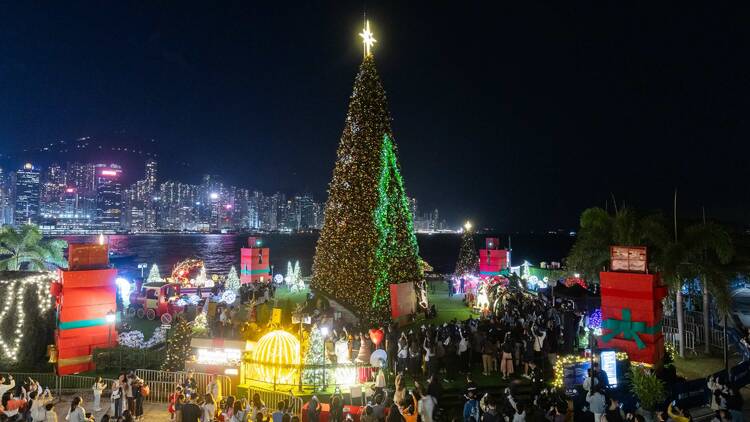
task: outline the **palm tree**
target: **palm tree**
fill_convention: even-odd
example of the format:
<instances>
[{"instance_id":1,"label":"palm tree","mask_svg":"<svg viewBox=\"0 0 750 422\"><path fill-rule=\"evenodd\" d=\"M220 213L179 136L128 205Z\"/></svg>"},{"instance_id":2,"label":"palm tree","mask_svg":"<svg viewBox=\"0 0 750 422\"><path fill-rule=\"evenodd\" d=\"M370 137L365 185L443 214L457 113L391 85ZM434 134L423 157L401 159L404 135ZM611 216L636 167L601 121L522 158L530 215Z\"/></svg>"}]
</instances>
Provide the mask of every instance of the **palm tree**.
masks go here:
<instances>
[{"instance_id":1,"label":"palm tree","mask_svg":"<svg viewBox=\"0 0 750 422\"><path fill-rule=\"evenodd\" d=\"M709 342L710 328L708 321L708 295L712 293L721 311L726 312L729 307L728 282L729 276L726 265L731 261L734 255L733 243L730 235L724 227L712 222L690 225L679 229L675 218L674 233L661 216L657 215L642 220L644 235L652 246L649 256L653 269L660 273L674 295L677 318L680 356L684 356L684 320L682 287L687 280L699 280L703 281L704 325L704 338L707 346Z\"/></svg>"},{"instance_id":2,"label":"palm tree","mask_svg":"<svg viewBox=\"0 0 750 422\"><path fill-rule=\"evenodd\" d=\"M643 237L638 216L634 210L627 207L616 209L614 213L610 213L600 207L593 207L583 211L580 218L580 227L576 240L566 261L566 266L571 270L579 273L588 281L598 281L600 272L606 269L610 261L610 245L633 246L641 244Z\"/></svg>"},{"instance_id":3,"label":"palm tree","mask_svg":"<svg viewBox=\"0 0 750 422\"><path fill-rule=\"evenodd\" d=\"M50 266L65 267L66 263L63 252L68 243L61 239L55 239L45 240L37 225L24 225L17 229L8 226L0 229L0 270L10 270L14 271L25 270L44 270Z\"/></svg>"}]
</instances>

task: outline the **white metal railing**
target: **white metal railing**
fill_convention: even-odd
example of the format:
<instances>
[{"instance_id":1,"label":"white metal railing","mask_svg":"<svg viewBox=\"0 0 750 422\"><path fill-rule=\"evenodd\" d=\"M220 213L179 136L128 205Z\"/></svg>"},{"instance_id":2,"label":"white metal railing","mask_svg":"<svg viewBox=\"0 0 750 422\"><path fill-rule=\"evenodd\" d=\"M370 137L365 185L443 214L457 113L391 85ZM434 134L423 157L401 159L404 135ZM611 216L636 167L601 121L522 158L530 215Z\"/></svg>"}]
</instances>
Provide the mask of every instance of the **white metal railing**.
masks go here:
<instances>
[{"instance_id":1,"label":"white metal railing","mask_svg":"<svg viewBox=\"0 0 750 422\"><path fill-rule=\"evenodd\" d=\"M724 347L724 335L723 330L719 329L711 329L710 332L711 339L710 340L710 345L717 348L723 349Z\"/></svg>"},{"instance_id":2,"label":"white metal railing","mask_svg":"<svg viewBox=\"0 0 750 422\"><path fill-rule=\"evenodd\" d=\"M170 372L154 370L136 369L134 374L150 385L154 383L164 383L170 386L170 393L173 392L176 386L183 383L188 376L188 372L183 371L175 372ZM192 374L197 386L197 391L205 393L206 388L212 377L213 377L220 383L222 396L230 396L233 392L231 379L228 376L194 372Z\"/></svg>"},{"instance_id":3,"label":"white metal railing","mask_svg":"<svg viewBox=\"0 0 750 422\"><path fill-rule=\"evenodd\" d=\"M664 335L665 341L671 343L677 348L679 348L679 334L677 328L663 326L662 331ZM690 351L696 354L695 347L695 334L689 331L685 331L684 333L685 349Z\"/></svg>"}]
</instances>

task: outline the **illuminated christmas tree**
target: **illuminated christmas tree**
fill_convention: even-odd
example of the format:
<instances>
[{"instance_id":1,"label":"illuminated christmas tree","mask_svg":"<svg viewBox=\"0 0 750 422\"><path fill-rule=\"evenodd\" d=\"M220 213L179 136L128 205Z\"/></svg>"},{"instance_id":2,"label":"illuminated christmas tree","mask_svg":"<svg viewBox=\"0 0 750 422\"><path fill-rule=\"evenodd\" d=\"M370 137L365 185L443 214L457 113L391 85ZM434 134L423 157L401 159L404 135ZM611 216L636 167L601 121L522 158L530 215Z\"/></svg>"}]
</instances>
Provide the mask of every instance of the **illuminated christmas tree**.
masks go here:
<instances>
[{"instance_id":1,"label":"illuminated christmas tree","mask_svg":"<svg viewBox=\"0 0 750 422\"><path fill-rule=\"evenodd\" d=\"M147 278L147 282L151 283L152 282L161 282L163 281L160 274L159 270L156 264L153 264L149 272L149 274Z\"/></svg>"},{"instance_id":2,"label":"illuminated christmas tree","mask_svg":"<svg viewBox=\"0 0 750 422\"><path fill-rule=\"evenodd\" d=\"M182 316L177 316L175 324L170 331L168 338L166 354L165 360L162 366L162 370L169 371L181 371L185 369L185 363L188 361L191 354L191 344L192 331L190 326Z\"/></svg>"},{"instance_id":3,"label":"illuminated christmas tree","mask_svg":"<svg viewBox=\"0 0 750 422\"><path fill-rule=\"evenodd\" d=\"M205 267L206 266L201 266L199 272L199 273L194 282L195 286L204 287L213 287L213 283L209 283L209 281Z\"/></svg>"},{"instance_id":4,"label":"illuminated christmas tree","mask_svg":"<svg viewBox=\"0 0 750 422\"><path fill-rule=\"evenodd\" d=\"M361 35L365 40L365 56L356 77L343 132L337 152L337 159L329 188L323 228L317 245L313 271L312 287L318 289L348 307L367 323L384 322L390 318L390 284L407 282L418 283L422 277L412 219L398 163L390 125L391 118L387 106L386 96L376 69L374 57L368 51L374 40L368 28Z\"/></svg>"},{"instance_id":5,"label":"illuminated christmas tree","mask_svg":"<svg viewBox=\"0 0 750 422\"><path fill-rule=\"evenodd\" d=\"M477 274L479 270L478 266L479 260L473 237L473 233L471 225L468 221L464 227L461 245L458 258L455 269L454 274L459 277L468 274Z\"/></svg>"},{"instance_id":6,"label":"illuminated christmas tree","mask_svg":"<svg viewBox=\"0 0 750 422\"><path fill-rule=\"evenodd\" d=\"M293 267L291 261L288 261L286 277L285 275L285 281L287 285L294 285L296 282L294 275Z\"/></svg>"},{"instance_id":7,"label":"illuminated christmas tree","mask_svg":"<svg viewBox=\"0 0 750 422\"><path fill-rule=\"evenodd\" d=\"M235 267L232 266L227 276L225 283L225 289L235 291L239 291L241 284Z\"/></svg>"},{"instance_id":8,"label":"illuminated christmas tree","mask_svg":"<svg viewBox=\"0 0 750 422\"><path fill-rule=\"evenodd\" d=\"M326 363L324 345L324 338L321 331L316 324L311 329L307 350L304 357L304 362L305 368L303 371L302 380L304 384L311 385L323 385L324 381L324 368L321 366ZM314 366L318 366L316 369Z\"/></svg>"}]
</instances>

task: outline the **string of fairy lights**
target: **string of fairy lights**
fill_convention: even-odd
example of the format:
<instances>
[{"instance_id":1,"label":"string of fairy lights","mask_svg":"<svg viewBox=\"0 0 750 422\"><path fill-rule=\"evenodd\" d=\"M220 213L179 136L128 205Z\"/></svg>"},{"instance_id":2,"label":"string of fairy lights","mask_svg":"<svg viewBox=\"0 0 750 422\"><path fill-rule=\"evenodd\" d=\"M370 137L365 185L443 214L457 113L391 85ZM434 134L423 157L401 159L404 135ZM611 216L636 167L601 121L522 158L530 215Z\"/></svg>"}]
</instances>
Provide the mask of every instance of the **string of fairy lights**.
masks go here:
<instances>
[{"instance_id":1,"label":"string of fairy lights","mask_svg":"<svg viewBox=\"0 0 750 422\"><path fill-rule=\"evenodd\" d=\"M28 289L34 289L37 296L37 305L40 314L44 314L52 308L52 296L49 291L50 283L57 280L57 274L53 272L42 272L37 274L29 275L24 274L23 278L18 279L0 280L0 286L5 288L6 294L0 312L0 326L4 325L7 317L15 318L15 327L11 341L5 336L0 336L0 345L4 358L14 362L18 360L18 355L24 336L24 326L26 318L24 310L25 304L25 299ZM11 311L15 308L15 312Z\"/></svg>"}]
</instances>

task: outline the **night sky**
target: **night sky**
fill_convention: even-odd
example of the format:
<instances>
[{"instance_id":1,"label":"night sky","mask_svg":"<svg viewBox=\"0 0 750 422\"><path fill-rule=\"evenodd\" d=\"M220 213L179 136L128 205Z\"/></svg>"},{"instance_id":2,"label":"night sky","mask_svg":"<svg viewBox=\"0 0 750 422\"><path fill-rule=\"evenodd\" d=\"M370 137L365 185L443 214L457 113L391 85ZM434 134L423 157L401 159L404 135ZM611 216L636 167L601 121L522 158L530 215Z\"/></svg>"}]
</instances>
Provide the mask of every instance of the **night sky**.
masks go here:
<instances>
[{"instance_id":1,"label":"night sky","mask_svg":"<svg viewBox=\"0 0 750 422\"><path fill-rule=\"evenodd\" d=\"M238 3L141 1L135 2L3 2L0 6L0 152L13 167L30 158L24 148L88 135L113 145L137 145L159 154L163 177L196 183L203 172L223 174L228 182L265 191L310 192L322 198L331 176L351 88L362 54L358 36L365 8L378 42L374 52L389 100L407 193L418 198L422 210L437 207L454 226L464 218L502 230L517 231L576 228L579 211L614 197L642 209L670 208L674 189L678 189L682 216L695 217L703 204L710 217L742 224L750 222L748 180L748 101L750 97L747 11L724 9L721 2L705 3L705 9L682 3L643 2L641 6L520 2L506 2L492 10L487 2L328 2L287 5Z\"/></svg>"}]
</instances>

